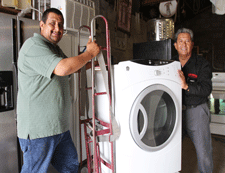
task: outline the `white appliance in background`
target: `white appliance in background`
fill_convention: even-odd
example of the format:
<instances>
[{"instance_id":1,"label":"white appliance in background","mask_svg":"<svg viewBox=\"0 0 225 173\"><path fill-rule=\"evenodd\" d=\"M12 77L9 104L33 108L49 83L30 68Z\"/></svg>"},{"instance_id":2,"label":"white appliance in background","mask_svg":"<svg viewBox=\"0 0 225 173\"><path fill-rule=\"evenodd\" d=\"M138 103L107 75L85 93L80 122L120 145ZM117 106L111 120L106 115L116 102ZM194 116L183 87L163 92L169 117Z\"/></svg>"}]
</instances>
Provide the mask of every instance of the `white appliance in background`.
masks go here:
<instances>
[{"instance_id":1,"label":"white appliance in background","mask_svg":"<svg viewBox=\"0 0 225 173\"><path fill-rule=\"evenodd\" d=\"M83 25L91 26L91 21L95 15L95 4L93 1L89 0L51 0L51 7L53 7L59 9L62 13L64 17L64 29L65 29L69 31L73 31L78 32L79 27ZM83 33L89 34L89 32L87 28L84 28L80 30Z\"/></svg>"},{"instance_id":2,"label":"white appliance in background","mask_svg":"<svg viewBox=\"0 0 225 173\"><path fill-rule=\"evenodd\" d=\"M139 172L144 173L174 173L181 170L181 123L182 119L181 112L181 91L180 80L177 71L181 67L180 62L168 60L143 60L125 61L113 66L115 101L115 116L121 128L121 134L118 140L115 141L115 146L114 150L115 158L115 169L116 173L126 173L124 172L135 173ZM96 110L100 119L105 121L109 121L105 113L108 109L107 96L102 95L97 97ZM100 152L103 158L110 158L110 148L107 142L100 142ZM97 86L96 88L97 92L104 92L105 88L102 79L101 72L97 72L96 76ZM102 165L102 173L111 172L111 171Z\"/></svg>"},{"instance_id":3,"label":"white appliance in background","mask_svg":"<svg viewBox=\"0 0 225 173\"><path fill-rule=\"evenodd\" d=\"M79 139L80 135L79 128L79 102L78 97L79 93L78 80L78 73L75 73L70 76L70 83L71 91L70 89L71 95L72 104L71 107L70 126L70 130L72 138L77 150L78 154L79 157L80 153L80 144ZM62 40L60 41L58 45L63 51L67 57L76 56L78 55L78 44L79 40L78 36L76 32L68 32L67 34L63 36ZM84 49L85 51L85 47L89 39L89 35L87 34L81 34L80 37L80 49L81 53ZM83 151L83 156L87 155L86 154L86 152L84 149ZM85 141L83 141L83 145L81 146L85 146ZM83 130L82 132L81 131L83 137L84 135ZM88 71L90 75L90 68Z\"/></svg>"},{"instance_id":4,"label":"white appliance in background","mask_svg":"<svg viewBox=\"0 0 225 173\"><path fill-rule=\"evenodd\" d=\"M213 88L212 92L209 97L209 106L211 114L211 122L210 126L211 130L211 133L221 135L225 135L225 73L223 72L213 72L212 84Z\"/></svg>"},{"instance_id":5,"label":"white appliance in background","mask_svg":"<svg viewBox=\"0 0 225 173\"><path fill-rule=\"evenodd\" d=\"M90 0L51 0L51 7L59 9L62 13L64 17L64 28L66 32L62 39L58 44L65 54L69 57L78 55L78 43L80 43L80 51L86 50L84 49L89 39L90 33L88 29L84 27L80 30L80 41L78 36L79 26L85 25L91 27L91 21L95 16L95 5L94 1ZM76 147L78 154L78 158L80 162L80 156L82 152L83 158L86 158L86 152L84 147L82 151L80 149L81 144L79 140L80 136L84 136L83 127L81 133L79 130L79 103L78 96L79 92L78 81L78 74L76 73L71 75L70 79L71 91L71 97L72 101L70 121L71 122L70 126L70 130L73 141ZM53 169L56 172L53 167L50 167L48 171L52 173ZM82 146L86 146L85 145L85 141L82 141Z\"/></svg>"}]
</instances>

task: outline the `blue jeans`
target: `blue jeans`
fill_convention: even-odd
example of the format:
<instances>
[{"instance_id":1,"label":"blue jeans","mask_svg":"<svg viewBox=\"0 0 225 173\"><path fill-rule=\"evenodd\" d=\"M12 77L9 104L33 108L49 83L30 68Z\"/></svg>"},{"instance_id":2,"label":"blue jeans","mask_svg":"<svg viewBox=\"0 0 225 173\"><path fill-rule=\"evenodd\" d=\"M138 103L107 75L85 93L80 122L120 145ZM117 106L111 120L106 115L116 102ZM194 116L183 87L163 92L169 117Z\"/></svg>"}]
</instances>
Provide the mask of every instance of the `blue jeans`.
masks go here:
<instances>
[{"instance_id":1,"label":"blue jeans","mask_svg":"<svg viewBox=\"0 0 225 173\"><path fill-rule=\"evenodd\" d=\"M43 138L33 139L32 140L28 139L19 139L20 145L23 152L23 160L24 162L21 173L47 173L50 162L55 168L55 169L61 173L77 173L78 171L79 165L77 153L76 149L73 142L69 131L66 132L58 135Z\"/></svg>"}]
</instances>

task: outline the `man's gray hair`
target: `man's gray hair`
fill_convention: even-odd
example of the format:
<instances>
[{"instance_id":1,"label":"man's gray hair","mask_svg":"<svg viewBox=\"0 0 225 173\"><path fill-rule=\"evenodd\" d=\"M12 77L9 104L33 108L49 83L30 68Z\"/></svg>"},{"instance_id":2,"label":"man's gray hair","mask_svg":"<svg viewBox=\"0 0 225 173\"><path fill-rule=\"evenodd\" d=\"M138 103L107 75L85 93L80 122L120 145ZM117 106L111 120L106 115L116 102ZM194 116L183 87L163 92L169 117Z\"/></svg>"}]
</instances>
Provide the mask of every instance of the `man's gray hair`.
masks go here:
<instances>
[{"instance_id":1,"label":"man's gray hair","mask_svg":"<svg viewBox=\"0 0 225 173\"><path fill-rule=\"evenodd\" d=\"M176 32L174 41L177 42L178 35L181 33L186 33L190 34L192 42L194 41L194 35L192 30L190 29L185 28L181 28Z\"/></svg>"}]
</instances>

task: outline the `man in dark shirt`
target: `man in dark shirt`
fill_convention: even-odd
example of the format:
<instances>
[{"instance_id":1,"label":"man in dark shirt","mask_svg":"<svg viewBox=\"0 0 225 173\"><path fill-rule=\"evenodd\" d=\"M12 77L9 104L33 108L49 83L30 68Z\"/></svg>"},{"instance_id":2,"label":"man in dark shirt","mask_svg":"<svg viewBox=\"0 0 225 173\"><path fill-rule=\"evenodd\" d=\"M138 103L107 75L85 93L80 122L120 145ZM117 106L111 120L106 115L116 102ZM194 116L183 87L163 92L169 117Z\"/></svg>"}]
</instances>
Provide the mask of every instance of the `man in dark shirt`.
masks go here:
<instances>
[{"instance_id":1,"label":"man in dark shirt","mask_svg":"<svg viewBox=\"0 0 225 173\"><path fill-rule=\"evenodd\" d=\"M188 134L195 146L198 160L198 168L201 173L212 173L213 169L212 150L212 146L210 128L210 123L211 115L208 107L207 102L208 97L212 90L212 84L211 80L212 76L211 67L210 65L203 57L193 54L192 51L194 43L193 40L193 33L190 29L182 28L177 31L175 35L175 41L174 45L179 55L174 58L180 61L182 69L178 71L181 81L182 92L183 114L183 125L184 129Z\"/></svg>"}]
</instances>

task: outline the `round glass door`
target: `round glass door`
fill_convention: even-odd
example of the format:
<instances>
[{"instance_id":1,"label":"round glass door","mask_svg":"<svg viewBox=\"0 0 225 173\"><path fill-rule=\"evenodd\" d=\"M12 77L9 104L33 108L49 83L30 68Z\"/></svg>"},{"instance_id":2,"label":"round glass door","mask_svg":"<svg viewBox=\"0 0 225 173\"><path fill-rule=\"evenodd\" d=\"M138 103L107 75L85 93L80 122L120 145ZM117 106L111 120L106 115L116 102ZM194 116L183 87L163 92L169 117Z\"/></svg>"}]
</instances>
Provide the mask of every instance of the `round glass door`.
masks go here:
<instances>
[{"instance_id":1,"label":"round glass door","mask_svg":"<svg viewBox=\"0 0 225 173\"><path fill-rule=\"evenodd\" d=\"M130 128L133 138L138 145L140 147L145 150L150 151L160 150L162 148L169 142L173 135L174 131L176 127L177 117L177 110L176 106L178 105L174 94L169 88L163 85L155 84L157 85L152 85L143 90L138 96L135 100L133 106L131 110L130 119Z\"/></svg>"}]
</instances>

